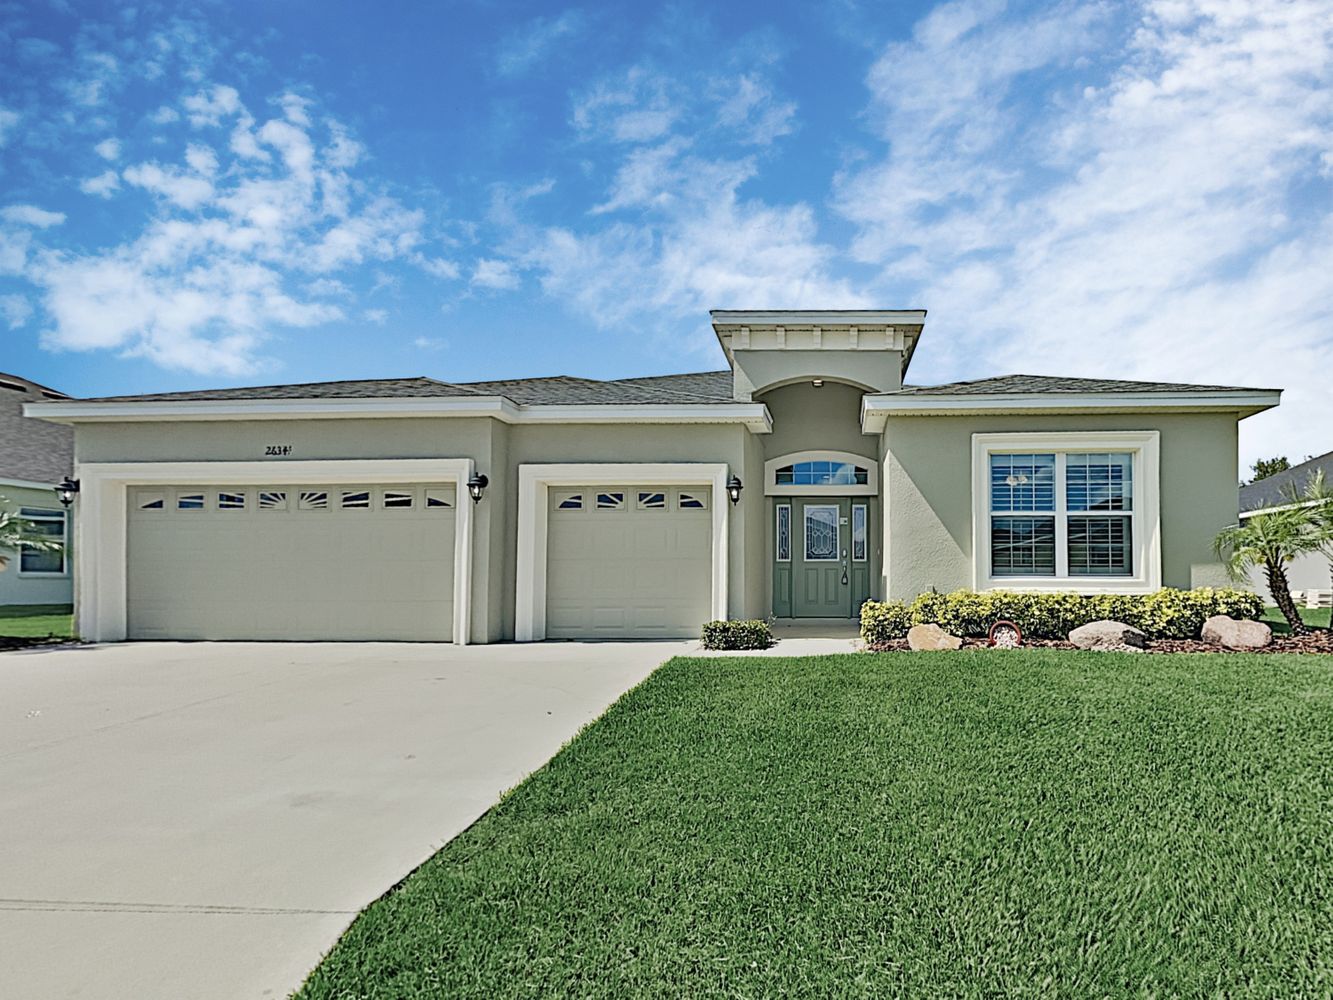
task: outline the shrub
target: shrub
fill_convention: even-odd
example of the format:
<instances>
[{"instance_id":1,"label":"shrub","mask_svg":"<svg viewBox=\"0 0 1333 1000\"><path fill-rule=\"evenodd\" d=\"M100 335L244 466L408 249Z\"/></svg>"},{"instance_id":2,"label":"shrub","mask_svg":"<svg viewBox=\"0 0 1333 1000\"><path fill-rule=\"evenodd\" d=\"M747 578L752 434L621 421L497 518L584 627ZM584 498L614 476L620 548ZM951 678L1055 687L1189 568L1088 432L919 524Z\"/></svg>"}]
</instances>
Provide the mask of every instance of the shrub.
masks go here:
<instances>
[{"instance_id":1,"label":"shrub","mask_svg":"<svg viewBox=\"0 0 1333 1000\"><path fill-rule=\"evenodd\" d=\"M908 606L901 601L892 600L882 602L868 601L862 605L860 621L862 640L872 649L880 647L893 640L903 638L911 624Z\"/></svg>"},{"instance_id":2,"label":"shrub","mask_svg":"<svg viewBox=\"0 0 1333 1000\"><path fill-rule=\"evenodd\" d=\"M1263 612L1263 600L1253 593L1229 588L1200 588L1185 590L1167 588L1143 595L1121 594L1083 595L1071 592L1027 593L1008 591L976 592L961 590L947 594L923 593L907 605L900 601L866 602L861 611L861 632L864 642L872 649L905 635L909 626L934 622L953 635L983 638L996 619L1013 620L1029 639L1063 639L1077 626L1103 619L1120 621L1143 630L1152 639L1197 638L1207 617L1222 614L1237 618L1258 619Z\"/></svg>"},{"instance_id":3,"label":"shrub","mask_svg":"<svg viewBox=\"0 0 1333 1000\"><path fill-rule=\"evenodd\" d=\"M719 620L706 623L702 630L702 641L705 649L714 650L741 650L764 649L771 647L775 642L768 622L761 620Z\"/></svg>"}]
</instances>

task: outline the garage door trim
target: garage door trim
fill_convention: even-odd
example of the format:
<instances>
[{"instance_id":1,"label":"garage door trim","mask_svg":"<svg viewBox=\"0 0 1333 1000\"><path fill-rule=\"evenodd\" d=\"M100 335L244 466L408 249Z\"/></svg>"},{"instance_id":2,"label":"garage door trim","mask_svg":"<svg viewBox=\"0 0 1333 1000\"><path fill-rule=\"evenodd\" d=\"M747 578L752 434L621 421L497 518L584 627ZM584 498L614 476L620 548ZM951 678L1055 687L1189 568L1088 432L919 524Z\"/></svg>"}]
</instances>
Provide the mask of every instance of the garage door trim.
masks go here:
<instances>
[{"instance_id":1,"label":"garage door trim","mask_svg":"<svg viewBox=\"0 0 1333 1000\"><path fill-rule=\"evenodd\" d=\"M726 500L726 485L730 467L724 463L585 463L581 464L527 464L519 466L519 486L515 639L519 641L534 641L546 638L546 609L548 494L550 487L614 485L649 486L707 485L712 487L711 618L726 619L728 604L728 525L731 504Z\"/></svg>"},{"instance_id":2,"label":"garage door trim","mask_svg":"<svg viewBox=\"0 0 1333 1000\"><path fill-rule=\"evenodd\" d=\"M75 475L81 482L74 536L75 555L79 568L75 581L76 623L79 635L91 641L120 641L127 632L127 497L130 487L153 485L262 485L276 480L351 483L401 483L442 482L455 484L459 499L467 496L467 482L474 472L473 459L438 459L294 460L289 461L84 463L76 465ZM469 640L470 624L473 504L462 502L457 505L454 562L454 643L465 646Z\"/></svg>"}]
</instances>

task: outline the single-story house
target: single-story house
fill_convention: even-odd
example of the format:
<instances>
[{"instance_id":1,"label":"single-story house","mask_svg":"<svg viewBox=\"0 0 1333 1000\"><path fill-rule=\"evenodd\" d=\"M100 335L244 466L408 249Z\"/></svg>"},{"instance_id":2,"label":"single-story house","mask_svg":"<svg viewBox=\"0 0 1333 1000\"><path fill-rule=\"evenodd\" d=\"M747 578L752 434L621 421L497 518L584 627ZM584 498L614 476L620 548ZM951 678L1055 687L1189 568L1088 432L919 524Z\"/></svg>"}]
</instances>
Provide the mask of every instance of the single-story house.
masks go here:
<instances>
[{"instance_id":1,"label":"single-story house","mask_svg":"<svg viewBox=\"0 0 1333 1000\"><path fill-rule=\"evenodd\" d=\"M28 402L66 399L65 394L17 375L0 373L0 494L7 508L18 510L40 532L65 543L69 537L68 511L58 502L53 488L73 472L73 430L66 426L25 419L23 409ZM8 557L8 565L0 575L0 605L71 604L73 591L72 559L68 544L61 551L39 552L32 549L0 553Z\"/></svg>"},{"instance_id":2,"label":"single-story house","mask_svg":"<svg viewBox=\"0 0 1333 1000\"><path fill-rule=\"evenodd\" d=\"M1322 472L1327 482L1333 486L1333 451L1310 459L1285 471L1242 487L1239 492L1240 510L1239 516L1242 520L1266 508L1290 506L1293 494L1298 498L1313 476ZM1325 607L1333 605L1333 561L1324 553L1310 553L1296 559L1287 569L1289 585L1297 601L1312 607ZM1257 570L1251 574L1250 587L1271 601L1263 571Z\"/></svg>"},{"instance_id":3,"label":"single-story house","mask_svg":"<svg viewBox=\"0 0 1333 1000\"><path fill-rule=\"evenodd\" d=\"M1211 548L1214 534L1236 518L1238 421L1279 404L1278 390L1015 375L937 386L908 386L903 381L923 333L925 310L713 311L712 323L728 367L722 371L605 381L565 376L456 384L425 377L225 389L28 404L28 415L76 428L78 629L86 638L403 639L482 643L512 639L685 637L716 618L854 618L865 599L968 587L1135 592L1227 582Z\"/></svg>"}]
</instances>

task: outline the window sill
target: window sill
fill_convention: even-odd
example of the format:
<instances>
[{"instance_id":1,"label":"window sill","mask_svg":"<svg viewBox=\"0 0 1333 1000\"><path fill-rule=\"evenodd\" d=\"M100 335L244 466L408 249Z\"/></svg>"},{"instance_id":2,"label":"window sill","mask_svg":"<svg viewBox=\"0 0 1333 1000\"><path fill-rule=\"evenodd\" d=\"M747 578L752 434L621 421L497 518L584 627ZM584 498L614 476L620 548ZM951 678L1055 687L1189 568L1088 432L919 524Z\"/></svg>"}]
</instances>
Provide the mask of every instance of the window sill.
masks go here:
<instances>
[{"instance_id":1,"label":"window sill","mask_svg":"<svg viewBox=\"0 0 1333 1000\"><path fill-rule=\"evenodd\" d=\"M980 579L977 585L977 591L999 590L1035 592L1071 592L1083 594L1134 594L1151 593L1160 587L1143 577L1103 578L1079 577L1037 577L1023 576Z\"/></svg>"}]
</instances>

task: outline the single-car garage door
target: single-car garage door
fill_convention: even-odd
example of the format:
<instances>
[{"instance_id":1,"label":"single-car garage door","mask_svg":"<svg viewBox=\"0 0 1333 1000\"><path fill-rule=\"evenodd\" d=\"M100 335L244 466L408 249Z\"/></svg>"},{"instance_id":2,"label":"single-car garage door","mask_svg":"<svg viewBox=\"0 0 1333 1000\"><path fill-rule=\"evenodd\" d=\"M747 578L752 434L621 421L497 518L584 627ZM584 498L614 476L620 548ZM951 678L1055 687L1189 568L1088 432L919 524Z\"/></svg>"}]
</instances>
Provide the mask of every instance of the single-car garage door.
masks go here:
<instances>
[{"instance_id":1,"label":"single-car garage door","mask_svg":"<svg viewBox=\"0 0 1333 1000\"><path fill-rule=\"evenodd\" d=\"M452 485L274 485L258 486L131 487L129 491L127 537L127 627L131 639L392 640L450 641L452 633L456 491Z\"/></svg>"},{"instance_id":2,"label":"single-car garage door","mask_svg":"<svg viewBox=\"0 0 1333 1000\"><path fill-rule=\"evenodd\" d=\"M711 493L706 487L601 487L551 489L548 530L546 635L550 638L657 638L697 636L711 609Z\"/></svg>"}]
</instances>

